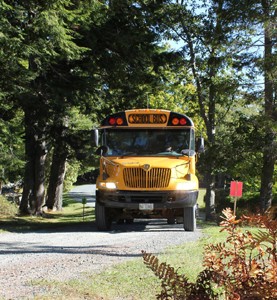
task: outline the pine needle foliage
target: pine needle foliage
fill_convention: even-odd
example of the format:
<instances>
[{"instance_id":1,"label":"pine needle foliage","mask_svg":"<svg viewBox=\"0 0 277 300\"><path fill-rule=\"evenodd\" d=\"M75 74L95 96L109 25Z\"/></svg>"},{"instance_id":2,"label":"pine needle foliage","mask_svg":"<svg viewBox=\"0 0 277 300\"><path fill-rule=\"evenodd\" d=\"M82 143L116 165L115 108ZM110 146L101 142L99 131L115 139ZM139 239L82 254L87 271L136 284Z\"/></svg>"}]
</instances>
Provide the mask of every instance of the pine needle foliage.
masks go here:
<instances>
[{"instance_id":1,"label":"pine needle foliage","mask_svg":"<svg viewBox=\"0 0 277 300\"><path fill-rule=\"evenodd\" d=\"M203 265L205 269L198 275L196 282L190 282L186 276L178 273L174 268L163 262L161 264L156 256L143 251L143 260L147 267L151 269L154 273L161 281L161 293L157 295L157 299L164 300L170 299L183 300L247 300L260 300L267 299L272 300L277 299L277 253L276 249L277 225L277 220L273 220L267 215L243 216L238 220L231 210L228 208L223 211L221 226L221 231L227 231L227 237L225 243L211 244L205 245L204 252ZM250 225L254 228L253 233L243 228Z\"/></svg>"}]
</instances>

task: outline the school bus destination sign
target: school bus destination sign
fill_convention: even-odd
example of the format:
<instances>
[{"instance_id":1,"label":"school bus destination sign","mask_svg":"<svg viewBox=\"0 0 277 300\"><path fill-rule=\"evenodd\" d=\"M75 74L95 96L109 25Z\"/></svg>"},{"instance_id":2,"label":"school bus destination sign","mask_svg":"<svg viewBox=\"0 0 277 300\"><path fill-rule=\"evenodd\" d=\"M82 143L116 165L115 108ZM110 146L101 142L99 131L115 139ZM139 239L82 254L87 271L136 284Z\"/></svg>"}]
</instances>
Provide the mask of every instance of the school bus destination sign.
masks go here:
<instances>
[{"instance_id":1,"label":"school bus destination sign","mask_svg":"<svg viewBox=\"0 0 277 300\"><path fill-rule=\"evenodd\" d=\"M128 120L129 124L166 124L168 119L166 115L164 114L131 114L128 116Z\"/></svg>"}]
</instances>

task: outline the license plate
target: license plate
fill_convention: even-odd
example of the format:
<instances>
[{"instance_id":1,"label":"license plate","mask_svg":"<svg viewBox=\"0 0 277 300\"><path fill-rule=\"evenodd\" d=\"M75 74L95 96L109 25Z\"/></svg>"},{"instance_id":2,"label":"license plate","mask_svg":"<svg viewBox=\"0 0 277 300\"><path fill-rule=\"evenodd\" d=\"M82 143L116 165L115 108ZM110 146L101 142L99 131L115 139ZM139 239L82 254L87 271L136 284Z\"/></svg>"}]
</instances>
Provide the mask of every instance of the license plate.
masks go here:
<instances>
[{"instance_id":1,"label":"license plate","mask_svg":"<svg viewBox=\"0 0 277 300\"><path fill-rule=\"evenodd\" d=\"M153 210L154 208L154 204L152 203L140 203L139 205L139 209L142 210Z\"/></svg>"}]
</instances>

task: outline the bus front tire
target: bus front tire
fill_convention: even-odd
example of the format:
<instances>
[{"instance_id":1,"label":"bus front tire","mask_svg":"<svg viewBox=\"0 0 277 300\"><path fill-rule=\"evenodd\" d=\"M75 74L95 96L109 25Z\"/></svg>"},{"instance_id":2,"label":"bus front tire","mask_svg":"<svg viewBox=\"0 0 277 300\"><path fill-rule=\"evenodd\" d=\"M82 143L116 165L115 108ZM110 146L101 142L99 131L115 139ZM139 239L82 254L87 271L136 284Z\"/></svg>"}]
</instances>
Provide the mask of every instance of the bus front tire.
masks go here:
<instances>
[{"instance_id":1,"label":"bus front tire","mask_svg":"<svg viewBox=\"0 0 277 300\"><path fill-rule=\"evenodd\" d=\"M183 224L185 232L186 231L192 231L192 232L196 230L196 206L192 206L194 207L185 207L184 210L184 219Z\"/></svg>"},{"instance_id":2,"label":"bus front tire","mask_svg":"<svg viewBox=\"0 0 277 300\"><path fill-rule=\"evenodd\" d=\"M172 225L170 224L175 224L175 220L176 222L175 218L167 218L167 224Z\"/></svg>"},{"instance_id":3,"label":"bus front tire","mask_svg":"<svg viewBox=\"0 0 277 300\"><path fill-rule=\"evenodd\" d=\"M95 213L97 229L100 231L109 231L111 228L112 221L109 212L108 208L96 202L95 207Z\"/></svg>"}]
</instances>

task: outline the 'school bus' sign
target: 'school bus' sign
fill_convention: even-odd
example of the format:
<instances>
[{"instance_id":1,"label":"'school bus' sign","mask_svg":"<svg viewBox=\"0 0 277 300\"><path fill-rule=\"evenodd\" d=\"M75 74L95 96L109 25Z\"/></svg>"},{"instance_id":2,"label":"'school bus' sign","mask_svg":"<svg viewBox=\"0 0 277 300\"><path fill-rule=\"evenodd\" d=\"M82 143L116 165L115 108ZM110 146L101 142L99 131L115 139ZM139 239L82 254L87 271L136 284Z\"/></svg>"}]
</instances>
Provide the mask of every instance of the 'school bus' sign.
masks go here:
<instances>
[{"instance_id":1,"label":"'school bus' sign","mask_svg":"<svg viewBox=\"0 0 277 300\"><path fill-rule=\"evenodd\" d=\"M128 118L128 122L131 124L165 124L167 121L167 116L164 114L130 114Z\"/></svg>"}]
</instances>

